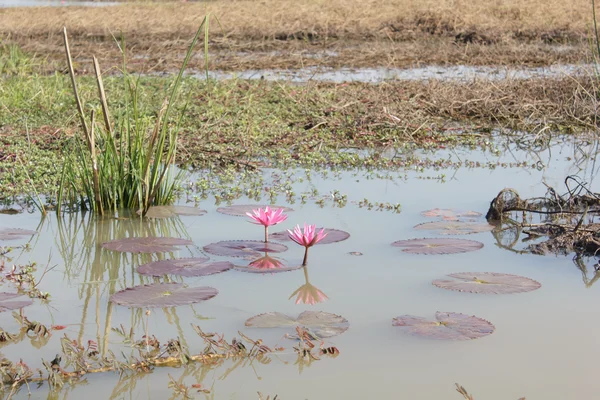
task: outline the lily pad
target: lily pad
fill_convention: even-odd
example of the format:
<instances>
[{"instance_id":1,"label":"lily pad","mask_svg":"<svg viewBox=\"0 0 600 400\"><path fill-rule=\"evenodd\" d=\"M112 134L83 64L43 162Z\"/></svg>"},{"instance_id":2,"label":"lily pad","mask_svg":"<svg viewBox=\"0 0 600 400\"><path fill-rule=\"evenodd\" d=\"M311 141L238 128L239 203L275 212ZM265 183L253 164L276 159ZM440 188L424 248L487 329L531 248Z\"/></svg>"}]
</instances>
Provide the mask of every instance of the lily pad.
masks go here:
<instances>
[{"instance_id":1,"label":"lily pad","mask_svg":"<svg viewBox=\"0 0 600 400\"><path fill-rule=\"evenodd\" d=\"M248 240L235 240L231 241L222 241L210 244L203 247L204 251L211 254L219 256L240 257L245 257L250 256L254 258L260 257L262 253L280 253L288 250L287 246L278 243Z\"/></svg>"},{"instance_id":2,"label":"lily pad","mask_svg":"<svg viewBox=\"0 0 600 400\"><path fill-rule=\"evenodd\" d=\"M438 217L442 218L446 220L451 220L461 218L475 218L483 216L481 213L474 211L460 211L453 209L445 209L435 208L423 212L420 214L426 217Z\"/></svg>"},{"instance_id":3,"label":"lily pad","mask_svg":"<svg viewBox=\"0 0 600 400\"><path fill-rule=\"evenodd\" d=\"M253 260L249 262L248 266L235 266L234 268L239 271L251 273L267 274L285 272L296 270L302 268L300 264L293 266L289 266L285 265L286 261L281 259L272 257L266 255L259 258Z\"/></svg>"},{"instance_id":4,"label":"lily pad","mask_svg":"<svg viewBox=\"0 0 600 400\"><path fill-rule=\"evenodd\" d=\"M156 307L168 307L192 304L207 300L217 295L219 290L211 287L187 287L180 283L163 283L159 284L150 284L137 286L125 289L114 294L110 297L110 301L124 306L149 308Z\"/></svg>"},{"instance_id":5,"label":"lily pad","mask_svg":"<svg viewBox=\"0 0 600 400\"><path fill-rule=\"evenodd\" d=\"M392 243L392 246L399 247L403 247L402 251L413 254L451 254L462 253L479 250L484 246L483 243L471 240L447 238L423 238L421 239L416 239L402 240Z\"/></svg>"},{"instance_id":6,"label":"lily pad","mask_svg":"<svg viewBox=\"0 0 600 400\"><path fill-rule=\"evenodd\" d=\"M0 292L0 312L19 309L33 304L32 299L26 298L23 300L10 300L17 297L23 297L23 294L16 293Z\"/></svg>"},{"instance_id":7,"label":"lily pad","mask_svg":"<svg viewBox=\"0 0 600 400\"><path fill-rule=\"evenodd\" d=\"M158 261L142 265L137 268L137 272L143 275L161 276L167 274L189 277L194 277L205 276L224 272L232 268L233 264L225 261L213 262L207 262L209 258L203 257L186 258Z\"/></svg>"},{"instance_id":8,"label":"lily pad","mask_svg":"<svg viewBox=\"0 0 600 400\"><path fill-rule=\"evenodd\" d=\"M184 206L153 206L148 209L146 216L148 218L166 218L173 217L177 215L194 216L201 216L207 213L207 211L200 209L196 207Z\"/></svg>"},{"instance_id":9,"label":"lily pad","mask_svg":"<svg viewBox=\"0 0 600 400\"><path fill-rule=\"evenodd\" d=\"M304 311L296 318L277 312L266 313L257 315L248 319L244 324L249 327L266 328L294 328L297 326L302 326L321 339L338 335L346 331L349 327L348 321L342 316L320 311Z\"/></svg>"},{"instance_id":10,"label":"lily pad","mask_svg":"<svg viewBox=\"0 0 600 400\"><path fill-rule=\"evenodd\" d=\"M108 242L102 243L102 247L109 250L121 252L136 253L155 253L175 251L179 249L176 246L190 245L194 243L187 239L167 237L140 237L138 238L128 238L113 240Z\"/></svg>"},{"instance_id":11,"label":"lily pad","mask_svg":"<svg viewBox=\"0 0 600 400\"><path fill-rule=\"evenodd\" d=\"M423 230L436 231L436 233L444 235L461 235L479 233L492 231L495 227L493 225L486 223L478 223L459 221L436 221L434 222L429 222L420 224L415 226L414 229Z\"/></svg>"},{"instance_id":12,"label":"lily pad","mask_svg":"<svg viewBox=\"0 0 600 400\"><path fill-rule=\"evenodd\" d=\"M19 239L37 234L37 231L28 230L24 229L16 228L6 228L0 230L0 240L14 240Z\"/></svg>"},{"instance_id":13,"label":"lily pad","mask_svg":"<svg viewBox=\"0 0 600 400\"><path fill-rule=\"evenodd\" d=\"M315 231L318 232L323 229L326 235L323 239L316 244L317 245L336 243L347 239L351 236L349 233L341 230L328 228L320 228L316 228ZM287 231L281 231L272 234L269 236L273 239L281 241L291 241L291 240Z\"/></svg>"},{"instance_id":14,"label":"lily pad","mask_svg":"<svg viewBox=\"0 0 600 400\"><path fill-rule=\"evenodd\" d=\"M459 313L445 312L436 312L434 321L420 317L407 315L397 317L393 319L393 326L407 327L407 333L411 335L435 339L450 340L468 340L475 339L489 335L493 333L495 329L494 325L484 319Z\"/></svg>"},{"instance_id":15,"label":"lily pad","mask_svg":"<svg viewBox=\"0 0 600 400\"><path fill-rule=\"evenodd\" d=\"M532 279L516 275L488 272L471 272L467 273L457 273L447 275L456 280L434 280L431 284L444 289L453 290L463 292L493 294L504 294L528 292L541 288L540 283Z\"/></svg>"},{"instance_id":16,"label":"lily pad","mask_svg":"<svg viewBox=\"0 0 600 400\"><path fill-rule=\"evenodd\" d=\"M268 206L273 210L279 209L283 209L283 212L295 211L291 208L282 206L274 205L267 205L255 204L253 205L235 205L224 207L217 208L217 212L228 215L235 216L241 216L246 217L246 213L251 213L254 209L264 208Z\"/></svg>"}]
</instances>

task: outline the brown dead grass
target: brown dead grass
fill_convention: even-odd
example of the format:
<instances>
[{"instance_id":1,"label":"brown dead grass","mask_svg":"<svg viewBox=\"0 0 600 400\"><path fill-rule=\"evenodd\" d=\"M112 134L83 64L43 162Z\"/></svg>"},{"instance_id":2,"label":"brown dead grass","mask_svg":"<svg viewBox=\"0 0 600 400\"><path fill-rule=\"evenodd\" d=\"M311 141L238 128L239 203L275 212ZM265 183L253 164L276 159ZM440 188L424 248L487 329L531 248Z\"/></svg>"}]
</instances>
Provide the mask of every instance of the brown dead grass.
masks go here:
<instances>
[{"instance_id":1,"label":"brown dead grass","mask_svg":"<svg viewBox=\"0 0 600 400\"><path fill-rule=\"evenodd\" d=\"M220 26L213 20L211 24L211 49L216 52L215 61L221 69L280 67L289 68L314 65L361 67L379 65L403 66L422 63L451 64L545 64L583 60L588 49L587 39L591 20L591 6L589 0L551 1L537 0L320 0L261 0L218 0L208 3L176 2L134 3L102 8L24 8L0 9L0 34L21 45L27 50L57 60L62 52L60 35L62 26L67 26L76 53L104 55L105 61L117 65L118 55L111 35L123 33L133 53L145 61L139 62L141 70L167 70L181 57L187 43L207 12L219 18ZM325 49L338 52L336 56L313 57L311 53Z\"/></svg>"}]
</instances>

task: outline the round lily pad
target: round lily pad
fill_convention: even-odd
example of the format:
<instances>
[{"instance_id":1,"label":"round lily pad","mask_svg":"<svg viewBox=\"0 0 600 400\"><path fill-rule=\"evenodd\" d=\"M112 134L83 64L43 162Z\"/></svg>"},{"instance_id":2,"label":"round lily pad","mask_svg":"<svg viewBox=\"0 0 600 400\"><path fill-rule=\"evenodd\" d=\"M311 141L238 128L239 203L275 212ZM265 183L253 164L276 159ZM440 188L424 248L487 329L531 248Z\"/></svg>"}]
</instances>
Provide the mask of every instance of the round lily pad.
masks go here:
<instances>
[{"instance_id":1,"label":"round lily pad","mask_svg":"<svg viewBox=\"0 0 600 400\"><path fill-rule=\"evenodd\" d=\"M454 219L463 218L472 218L481 217L482 215L481 213L474 211L461 211L453 209L445 209L435 208L423 212L420 214L426 217L437 217L450 220Z\"/></svg>"},{"instance_id":2,"label":"round lily pad","mask_svg":"<svg viewBox=\"0 0 600 400\"><path fill-rule=\"evenodd\" d=\"M328 228L317 228L316 227L315 232L319 232L323 229L326 236L320 241L316 245L328 244L335 243L346 240L350 237L349 233L341 230ZM289 237L289 233L286 231L282 231L271 234L270 237L273 239L281 241L292 241Z\"/></svg>"},{"instance_id":3,"label":"round lily pad","mask_svg":"<svg viewBox=\"0 0 600 400\"><path fill-rule=\"evenodd\" d=\"M257 315L248 319L244 324L249 327L266 328L293 328L294 332L296 326L301 326L306 329L317 337L324 338L335 336L345 332L349 327L348 321L342 316L320 311L304 311L296 318L277 312L266 313Z\"/></svg>"},{"instance_id":4,"label":"round lily pad","mask_svg":"<svg viewBox=\"0 0 600 400\"><path fill-rule=\"evenodd\" d=\"M266 255L259 258L253 260L249 262L248 266L235 266L234 268L239 271L251 273L257 273L268 274L273 273L286 272L296 270L302 268L300 264L293 266L289 266L285 265L286 261L281 259Z\"/></svg>"},{"instance_id":5,"label":"round lily pad","mask_svg":"<svg viewBox=\"0 0 600 400\"><path fill-rule=\"evenodd\" d=\"M415 254L451 254L468 252L480 249L484 246L483 243L471 240L447 238L423 238L421 239L416 239L402 240L392 243L392 246L401 247L403 252Z\"/></svg>"},{"instance_id":6,"label":"round lily pad","mask_svg":"<svg viewBox=\"0 0 600 400\"><path fill-rule=\"evenodd\" d=\"M516 275L488 272L471 272L467 273L457 273L447 275L455 280L434 280L431 284L444 289L453 290L462 292L495 294L504 294L528 292L541 288L540 283L532 279Z\"/></svg>"},{"instance_id":7,"label":"round lily pad","mask_svg":"<svg viewBox=\"0 0 600 400\"><path fill-rule=\"evenodd\" d=\"M209 258L203 257L186 258L158 261L142 265L137 268L137 272L143 275L161 276L167 274L189 277L205 276L224 272L232 268L233 264L225 261L211 262L207 262Z\"/></svg>"},{"instance_id":8,"label":"round lily pad","mask_svg":"<svg viewBox=\"0 0 600 400\"><path fill-rule=\"evenodd\" d=\"M219 256L240 257L245 257L250 256L254 258L260 257L262 253L280 253L288 250L287 246L278 243L248 240L235 240L231 241L222 241L210 244L203 247L204 251L211 254Z\"/></svg>"},{"instance_id":9,"label":"round lily pad","mask_svg":"<svg viewBox=\"0 0 600 400\"><path fill-rule=\"evenodd\" d=\"M413 229L434 231L439 234L446 235L462 235L493 231L494 227L493 225L486 223L478 223L459 221L436 221L434 222L429 222L420 224L415 226Z\"/></svg>"},{"instance_id":10,"label":"round lily pad","mask_svg":"<svg viewBox=\"0 0 600 400\"><path fill-rule=\"evenodd\" d=\"M407 333L411 335L435 339L450 340L468 340L475 339L489 335L493 333L495 329L494 325L484 319L459 313L445 312L436 312L434 321L420 317L407 315L397 317L393 319L393 326L406 327Z\"/></svg>"},{"instance_id":11,"label":"round lily pad","mask_svg":"<svg viewBox=\"0 0 600 400\"><path fill-rule=\"evenodd\" d=\"M200 209L196 207L184 206L151 206L148 210L145 216L148 218L167 218L172 217L177 215L194 216L200 216L204 215L208 211Z\"/></svg>"},{"instance_id":12,"label":"round lily pad","mask_svg":"<svg viewBox=\"0 0 600 400\"><path fill-rule=\"evenodd\" d=\"M251 213L253 210L261 208L270 207L271 210L283 209L283 212L295 211L291 208L282 206L274 205L264 205L256 204L254 205L235 205L224 207L217 208L217 212L228 215L235 216L241 216L245 217L247 213Z\"/></svg>"},{"instance_id":13,"label":"round lily pad","mask_svg":"<svg viewBox=\"0 0 600 400\"><path fill-rule=\"evenodd\" d=\"M128 238L113 240L108 242L102 243L102 247L113 251L133 253L155 253L175 251L179 249L175 246L190 245L194 243L188 239L165 237L141 237L139 238Z\"/></svg>"},{"instance_id":14,"label":"round lily pad","mask_svg":"<svg viewBox=\"0 0 600 400\"><path fill-rule=\"evenodd\" d=\"M156 307L170 307L197 303L212 298L218 294L218 290L211 287L187 287L180 283L162 283L158 284L150 284L137 286L125 289L114 294L110 297L110 301L124 306L149 308Z\"/></svg>"},{"instance_id":15,"label":"round lily pad","mask_svg":"<svg viewBox=\"0 0 600 400\"><path fill-rule=\"evenodd\" d=\"M23 238L29 236L31 236L38 233L35 231L17 228L6 228L0 230L0 240L14 240Z\"/></svg>"},{"instance_id":16,"label":"round lily pad","mask_svg":"<svg viewBox=\"0 0 600 400\"><path fill-rule=\"evenodd\" d=\"M33 304L32 300L19 293L0 292L0 312L19 309ZM22 300L11 300L17 297L22 297Z\"/></svg>"}]
</instances>

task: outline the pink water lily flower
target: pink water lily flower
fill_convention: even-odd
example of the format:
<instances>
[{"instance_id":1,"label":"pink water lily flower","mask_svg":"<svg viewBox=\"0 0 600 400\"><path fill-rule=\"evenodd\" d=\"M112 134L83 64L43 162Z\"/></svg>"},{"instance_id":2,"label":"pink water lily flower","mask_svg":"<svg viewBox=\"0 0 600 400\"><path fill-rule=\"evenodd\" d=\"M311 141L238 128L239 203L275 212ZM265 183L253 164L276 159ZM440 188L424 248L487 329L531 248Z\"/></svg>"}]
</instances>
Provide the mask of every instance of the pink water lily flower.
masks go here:
<instances>
[{"instance_id":1,"label":"pink water lily flower","mask_svg":"<svg viewBox=\"0 0 600 400\"><path fill-rule=\"evenodd\" d=\"M265 242L268 242L268 227L274 225L278 224L286 220L288 216L285 214L283 214L284 209L280 208L273 211L268 205L264 209L260 208L253 210L253 214L249 213L245 213L254 221L250 221L253 223L263 225L265 228Z\"/></svg>"},{"instance_id":2,"label":"pink water lily flower","mask_svg":"<svg viewBox=\"0 0 600 400\"><path fill-rule=\"evenodd\" d=\"M305 247L305 252L302 266L305 266L307 262L308 248L318 243L328 234L324 232L324 229L322 229L318 232L316 232L316 225L309 225L305 223L303 231L297 224L293 231L288 230L288 234L289 238L298 244Z\"/></svg>"}]
</instances>

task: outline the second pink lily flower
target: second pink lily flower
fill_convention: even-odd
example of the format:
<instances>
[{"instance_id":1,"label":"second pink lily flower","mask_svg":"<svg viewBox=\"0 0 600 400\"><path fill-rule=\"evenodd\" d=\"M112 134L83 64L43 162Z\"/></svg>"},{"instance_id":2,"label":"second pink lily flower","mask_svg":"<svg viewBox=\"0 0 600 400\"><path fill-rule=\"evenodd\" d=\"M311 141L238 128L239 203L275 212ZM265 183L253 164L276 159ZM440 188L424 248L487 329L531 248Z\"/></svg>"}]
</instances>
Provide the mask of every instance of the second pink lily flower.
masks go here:
<instances>
[{"instance_id":1,"label":"second pink lily flower","mask_svg":"<svg viewBox=\"0 0 600 400\"><path fill-rule=\"evenodd\" d=\"M268 226L279 224L287 219L287 214L283 214L284 209L280 208L275 210L271 209L268 205L264 209L260 208L253 210L253 214L249 213L245 213L254 221L250 221L253 223L263 225L265 229L265 242L268 242Z\"/></svg>"},{"instance_id":2,"label":"second pink lily flower","mask_svg":"<svg viewBox=\"0 0 600 400\"><path fill-rule=\"evenodd\" d=\"M302 265L305 266L307 265L308 248L318 243L328 234L324 232L324 229L322 229L318 232L316 232L316 225L309 225L305 223L304 226L304 230L301 230L300 226L297 224L293 231L288 230L288 234L289 238L298 244L305 247L305 252Z\"/></svg>"}]
</instances>

